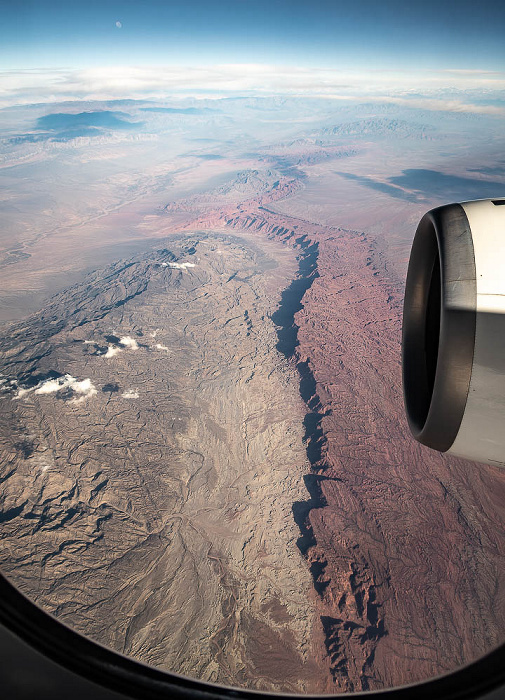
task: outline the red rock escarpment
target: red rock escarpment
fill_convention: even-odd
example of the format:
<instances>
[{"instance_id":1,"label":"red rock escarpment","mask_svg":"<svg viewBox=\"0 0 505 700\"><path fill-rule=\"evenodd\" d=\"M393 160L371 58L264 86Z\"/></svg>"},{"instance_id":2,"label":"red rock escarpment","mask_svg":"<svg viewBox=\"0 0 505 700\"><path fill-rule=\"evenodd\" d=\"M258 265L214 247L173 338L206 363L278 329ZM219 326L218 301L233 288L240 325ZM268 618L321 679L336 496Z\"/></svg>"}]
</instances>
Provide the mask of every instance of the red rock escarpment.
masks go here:
<instances>
[{"instance_id":1,"label":"red rock escarpment","mask_svg":"<svg viewBox=\"0 0 505 700\"><path fill-rule=\"evenodd\" d=\"M404 418L400 373L401 286L384 274L384 259L363 233L320 227L309 222L277 214L267 209L266 195L239 206L209 212L187 227L232 227L282 239L290 245L317 253L317 271L295 316L298 344L292 356L300 372L302 396L307 402L306 441L313 472L306 477L308 501L293 506L301 529L300 548L304 551L313 573L324 640L320 654L329 658L334 690L374 689L411 682L449 671L478 657L502 641L505 618L505 539L502 532L505 519L505 475L499 469L447 457L417 445L411 438Z\"/></svg>"}]
</instances>

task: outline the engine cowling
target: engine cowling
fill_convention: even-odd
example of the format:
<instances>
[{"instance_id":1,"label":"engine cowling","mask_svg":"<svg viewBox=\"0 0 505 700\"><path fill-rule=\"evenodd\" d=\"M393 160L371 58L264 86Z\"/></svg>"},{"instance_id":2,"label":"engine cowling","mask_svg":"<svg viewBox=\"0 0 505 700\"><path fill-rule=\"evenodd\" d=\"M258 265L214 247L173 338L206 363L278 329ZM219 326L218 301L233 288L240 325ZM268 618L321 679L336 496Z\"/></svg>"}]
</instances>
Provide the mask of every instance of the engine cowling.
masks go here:
<instances>
[{"instance_id":1,"label":"engine cowling","mask_svg":"<svg viewBox=\"0 0 505 700\"><path fill-rule=\"evenodd\" d=\"M404 306L402 351L404 399L411 432L418 441L434 449L494 465L505 466L505 198L449 204L430 211L421 219L413 243L408 270Z\"/></svg>"}]
</instances>

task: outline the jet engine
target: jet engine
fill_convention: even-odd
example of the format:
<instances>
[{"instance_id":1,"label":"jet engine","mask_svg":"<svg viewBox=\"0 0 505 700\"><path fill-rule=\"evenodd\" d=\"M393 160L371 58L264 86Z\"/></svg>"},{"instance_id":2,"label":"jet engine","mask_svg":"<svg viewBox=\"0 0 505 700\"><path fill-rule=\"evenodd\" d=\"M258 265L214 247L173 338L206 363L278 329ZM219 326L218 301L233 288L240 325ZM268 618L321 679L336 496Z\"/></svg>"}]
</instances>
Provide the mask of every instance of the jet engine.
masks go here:
<instances>
[{"instance_id":1,"label":"jet engine","mask_svg":"<svg viewBox=\"0 0 505 700\"><path fill-rule=\"evenodd\" d=\"M505 199L481 200L447 205L428 211L420 221L413 243L407 275L403 321L403 382L406 411L411 432L418 441L434 449L505 468Z\"/></svg>"}]
</instances>

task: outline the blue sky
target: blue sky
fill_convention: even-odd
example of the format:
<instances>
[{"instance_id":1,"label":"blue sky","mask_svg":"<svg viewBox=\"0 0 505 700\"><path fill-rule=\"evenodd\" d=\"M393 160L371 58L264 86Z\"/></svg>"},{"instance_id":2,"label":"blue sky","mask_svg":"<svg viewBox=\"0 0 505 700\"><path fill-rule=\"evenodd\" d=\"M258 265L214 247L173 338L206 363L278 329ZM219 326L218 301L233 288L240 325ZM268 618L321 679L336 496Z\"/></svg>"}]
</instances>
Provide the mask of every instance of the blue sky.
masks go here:
<instances>
[{"instance_id":1,"label":"blue sky","mask_svg":"<svg viewBox=\"0 0 505 700\"><path fill-rule=\"evenodd\" d=\"M56 67L81 68L109 65L207 65L219 63L257 63L319 67L371 69L460 69L505 70L505 3L486 0L475 2L447 0L411 2L407 0L240 0L188 0L181 2L150 0L65 0L1 1L0 42L0 69Z\"/></svg>"}]
</instances>

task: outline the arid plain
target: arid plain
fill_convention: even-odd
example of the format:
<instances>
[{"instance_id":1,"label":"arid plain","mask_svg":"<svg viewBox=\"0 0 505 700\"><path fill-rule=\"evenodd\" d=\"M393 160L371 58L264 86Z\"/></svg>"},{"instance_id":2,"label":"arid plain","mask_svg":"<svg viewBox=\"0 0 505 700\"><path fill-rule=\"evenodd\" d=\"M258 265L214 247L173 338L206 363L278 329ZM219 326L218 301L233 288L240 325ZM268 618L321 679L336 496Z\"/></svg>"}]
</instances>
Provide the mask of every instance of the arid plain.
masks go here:
<instances>
[{"instance_id":1,"label":"arid plain","mask_svg":"<svg viewBox=\"0 0 505 700\"><path fill-rule=\"evenodd\" d=\"M321 99L246 98L159 104L140 102L43 105L1 111L2 253L0 397L2 569L26 594L72 627L122 652L169 670L234 686L308 693L382 688L434 676L469 662L501 642L505 615L505 474L495 468L443 457L412 442L403 415L400 369L401 306L408 253L418 219L427 209L446 202L504 194L505 176L499 118L371 104L337 106Z\"/></svg>"}]
</instances>

